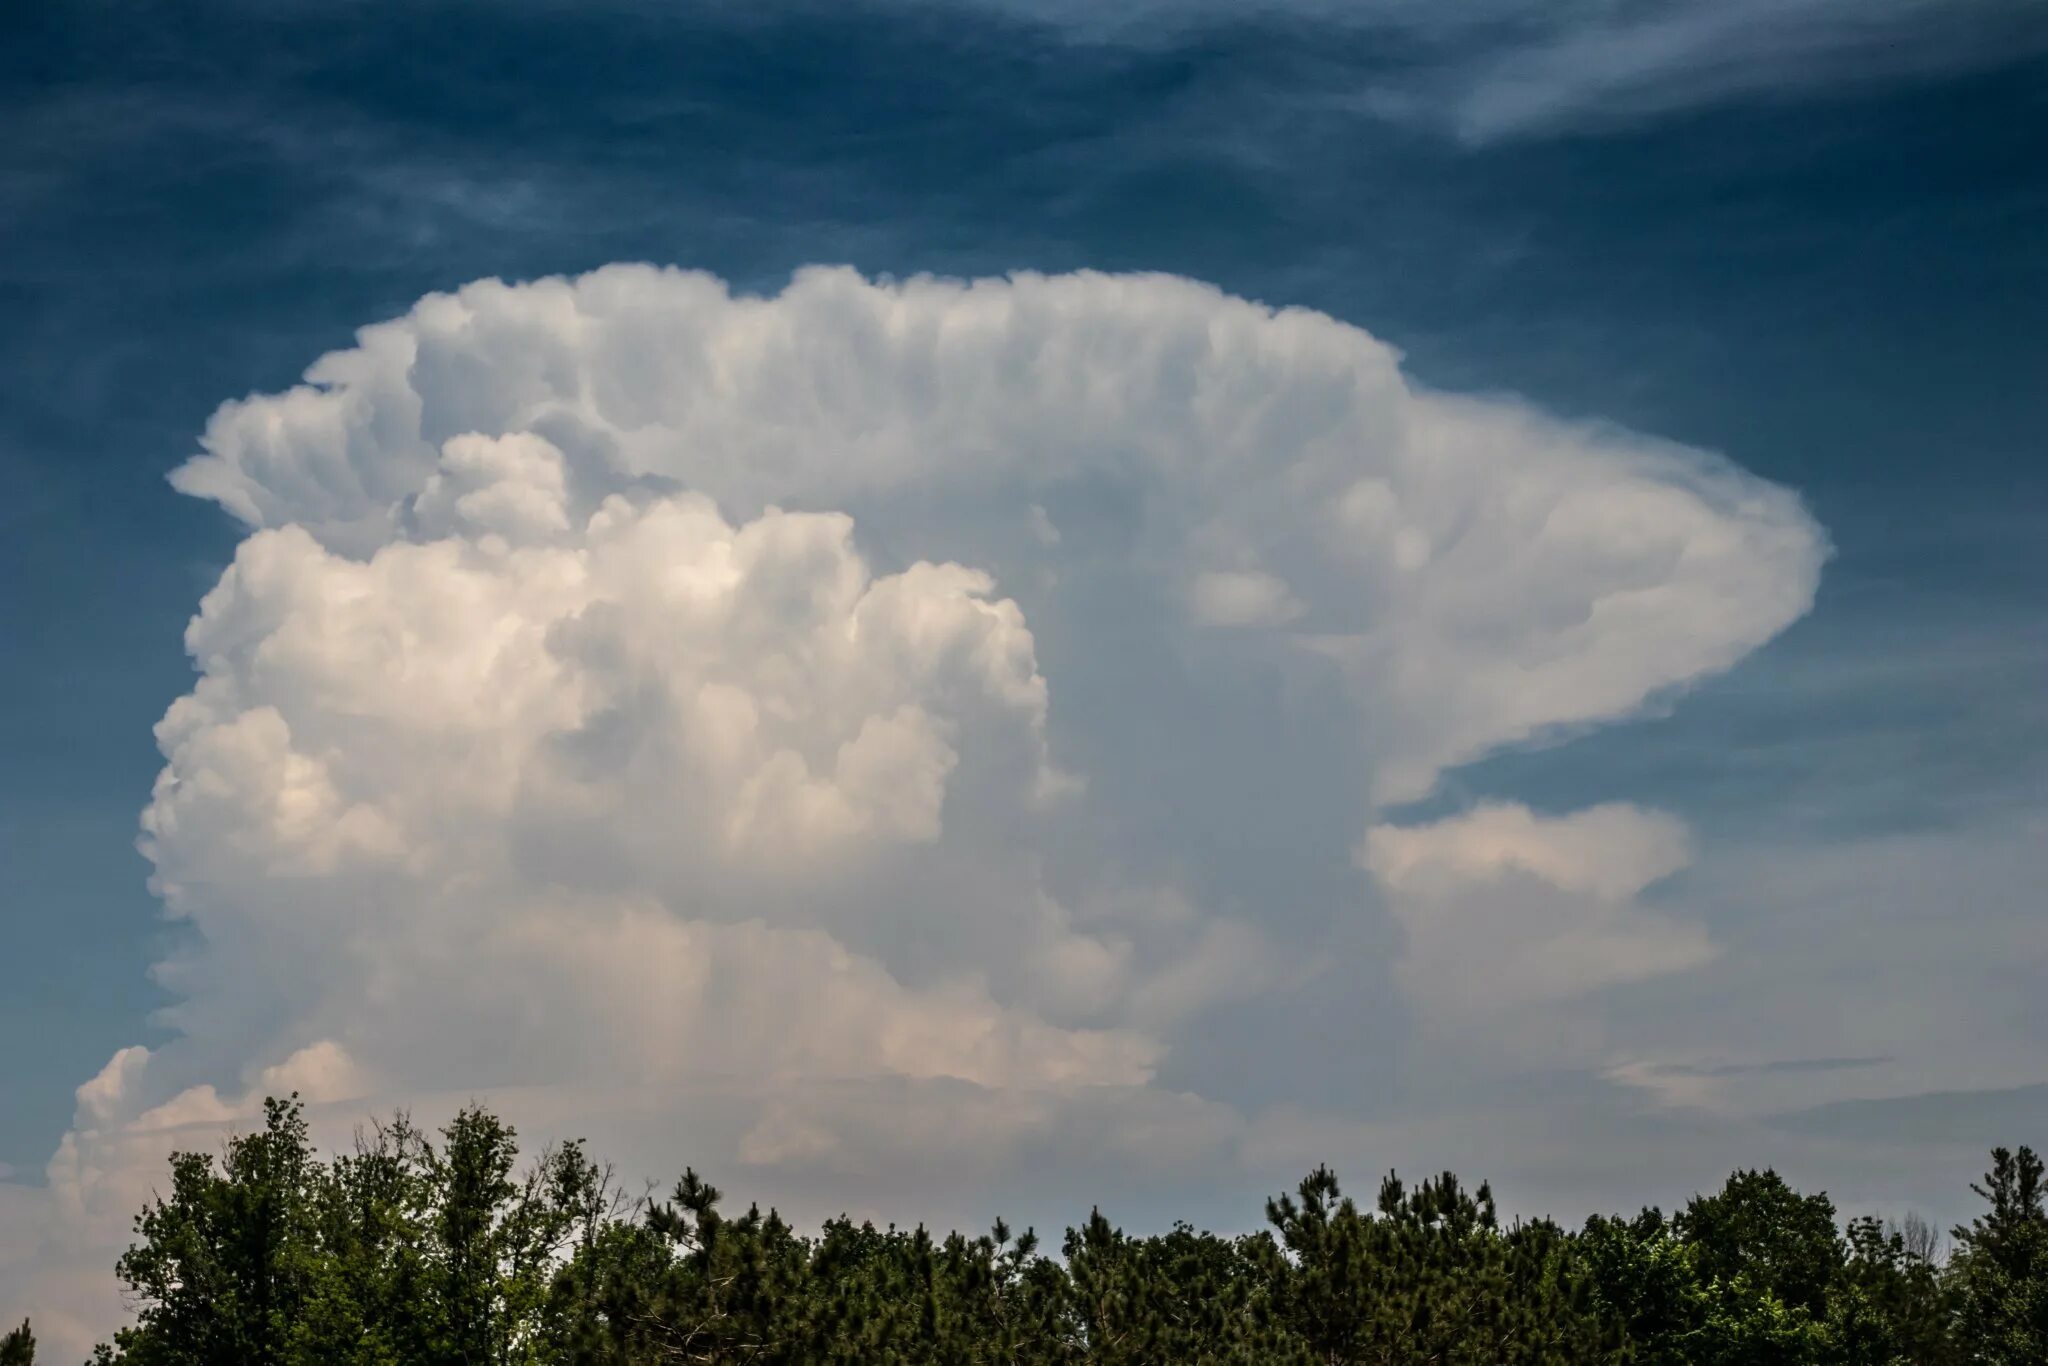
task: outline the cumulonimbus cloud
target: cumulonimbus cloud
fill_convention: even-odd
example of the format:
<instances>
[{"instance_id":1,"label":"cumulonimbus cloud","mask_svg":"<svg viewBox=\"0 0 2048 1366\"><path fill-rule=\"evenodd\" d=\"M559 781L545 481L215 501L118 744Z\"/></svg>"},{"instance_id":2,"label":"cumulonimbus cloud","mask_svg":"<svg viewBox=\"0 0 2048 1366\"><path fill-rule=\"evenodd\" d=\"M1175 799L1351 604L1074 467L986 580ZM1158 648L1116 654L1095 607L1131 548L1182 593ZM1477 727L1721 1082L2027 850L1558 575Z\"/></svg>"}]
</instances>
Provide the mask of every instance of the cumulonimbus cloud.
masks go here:
<instances>
[{"instance_id":1,"label":"cumulonimbus cloud","mask_svg":"<svg viewBox=\"0 0 2048 1366\"><path fill-rule=\"evenodd\" d=\"M1706 453L1415 386L1390 347L1320 313L1270 309L1176 277L1094 275L873 282L845 269L806 269L777 297L741 297L709 275L621 265L580 277L437 293L313 365L302 387L223 405L175 486L220 504L250 530L187 633L201 678L158 727L166 764L143 820L158 893L198 933L161 968L177 1037L153 1054L130 1049L81 1090L77 1127L53 1163L49 1247L88 1248L120 1235L143 1173L178 1136L231 1119L280 1086L337 1106L488 1090L545 1115L548 1095L625 1094L683 1113L735 1164L868 1171L946 1149L947 1114L1049 1137L1067 1115L1178 1116L1162 1127L1227 1135L1217 1107L1155 1086L1179 1020L1283 972L1290 947L1264 925L1219 914L1162 869L1103 867L1047 878L1045 832L1090 817L1090 755L1066 745L1041 645L1100 584L1137 585L1172 637L1325 669L1352 709L1332 740L1369 775L1370 869L1401 898L1446 866L1470 882L1474 850L1562 887L1539 845L1628 866L1585 875L1610 910L1675 830L1648 813L1594 814L1553 825L1497 814L1405 834L1383 811L1431 792L1445 769L1554 730L1615 719L1738 660L1808 609L1826 545L1795 496ZM1621 908L1623 964L1551 997L1693 962L1702 941ZM1527 932L1604 933L1562 911ZM1458 885L1457 925L1487 912Z\"/></svg>"}]
</instances>

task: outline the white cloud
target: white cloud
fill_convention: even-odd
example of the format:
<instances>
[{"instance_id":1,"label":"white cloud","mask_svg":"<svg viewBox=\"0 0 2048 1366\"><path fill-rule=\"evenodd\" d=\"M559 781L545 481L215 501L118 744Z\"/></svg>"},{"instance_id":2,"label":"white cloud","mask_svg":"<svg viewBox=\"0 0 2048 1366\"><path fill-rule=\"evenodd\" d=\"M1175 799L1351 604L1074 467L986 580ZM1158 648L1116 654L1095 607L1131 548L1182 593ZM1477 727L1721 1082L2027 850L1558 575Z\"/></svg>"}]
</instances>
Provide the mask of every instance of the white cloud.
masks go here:
<instances>
[{"instance_id":1,"label":"white cloud","mask_svg":"<svg viewBox=\"0 0 2048 1366\"><path fill-rule=\"evenodd\" d=\"M354 1100L375 1090L375 1082L340 1045L330 1040L321 1040L297 1050L283 1061L262 1070L257 1079L257 1086L264 1094L279 1097L296 1094L309 1104L317 1105Z\"/></svg>"},{"instance_id":2,"label":"white cloud","mask_svg":"<svg viewBox=\"0 0 2048 1366\"><path fill-rule=\"evenodd\" d=\"M1692 861L1684 826L1668 816L1619 803L1556 817L1541 816L1518 804L1491 804L1423 826L1374 826L1359 852L1360 863L1374 875L1407 939L1399 963L1400 978L1426 1015L1469 1033L1493 1034L1520 1059L1534 1048L1561 1046L1583 1053L1600 1042L1584 1019L1546 1015L1541 1030L1519 1015L1609 987L1700 966L1715 955L1703 929L1643 904L1641 894Z\"/></svg>"},{"instance_id":3,"label":"white cloud","mask_svg":"<svg viewBox=\"0 0 2048 1366\"><path fill-rule=\"evenodd\" d=\"M1283 581L1261 571L1214 571L1197 574L1190 587L1190 607L1197 621L1214 626L1279 626L1298 618L1304 610Z\"/></svg>"},{"instance_id":4,"label":"white cloud","mask_svg":"<svg viewBox=\"0 0 2048 1366\"><path fill-rule=\"evenodd\" d=\"M631 1164L753 1164L795 1182L858 1170L869 1190L913 1189L936 1173L1101 1170L1139 1134L1173 1137L1171 1171L1223 1159L1247 1133L1235 1111L1157 1081L1184 1022L1284 980L1310 949L1177 885L1180 869L1080 837L1119 828L1063 734L1040 640L1116 658L1131 622L1107 632L1086 608L1124 593L1190 671L1233 657L1315 674L1350 710L1328 737L1381 804L1426 795L1446 768L1551 730L1617 718L1736 661L1808 608L1825 545L1795 497L1704 453L1416 388L1369 334L1305 310L1270 310L1178 278L1098 275L873 284L846 270L806 270L777 298L736 297L708 275L618 266L585 277L437 294L316 363L299 389L224 404L174 483L233 512L251 531L187 632L201 678L157 729L166 764L142 823L157 892L198 933L159 968L176 1037L153 1053L128 1049L80 1093L79 1122L50 1166L49 1275L106 1253L175 1140L251 1116L262 1092L295 1087L337 1117L387 1102L489 1094L536 1134L578 1129ZM1410 937L1410 982L1543 1004L1701 960L1705 940L1634 899L1685 856L1673 822L1622 807L1551 820L1493 807L1427 828L1375 827L1366 855Z\"/></svg>"},{"instance_id":5,"label":"white cloud","mask_svg":"<svg viewBox=\"0 0 2048 1366\"><path fill-rule=\"evenodd\" d=\"M574 524L638 481L676 481L744 517L778 503L848 510L899 540L958 544L1000 582L1022 581L1056 546L1014 534L1019 519L1103 486L1140 499L1141 516L1118 529L1109 565L1062 542L1061 584L1085 593L1090 570L1138 568L1204 622L1285 622L1343 667L1367 716L1400 718L1371 728L1372 762L1388 801L1426 794L1441 769L1552 728L1624 716L1659 691L1727 667L1809 606L1824 547L1795 497L1698 452L1548 419L1514 402L1463 400L1419 391L1400 374L1395 353L1363 332L1302 309L1273 311L1173 277L1082 275L874 286L846 270L805 270L777 299L736 298L709 276L617 266L574 281L479 285L425 300L405 319L364 330L358 349L325 357L291 394L225 405L175 482L259 527L301 526L330 549L358 559L447 513L451 458L474 481L489 441L540 433L565 460L563 515ZM523 436L520 499L553 485L543 446Z\"/></svg>"},{"instance_id":6,"label":"white cloud","mask_svg":"<svg viewBox=\"0 0 2048 1366\"><path fill-rule=\"evenodd\" d=\"M1491 804L1421 827L1381 826L1369 831L1362 861L1390 892L1428 897L1447 897L1474 886L1495 884L1519 874L1530 875L1562 891L1587 894L1606 903L1623 900L1690 863L1689 840L1681 824L1669 816L1617 803L1554 818L1540 817L1520 804Z\"/></svg>"},{"instance_id":7,"label":"white cloud","mask_svg":"<svg viewBox=\"0 0 2048 1366\"><path fill-rule=\"evenodd\" d=\"M77 1088L75 1123L81 1127L93 1127L107 1122L120 1112L128 1092L149 1061L149 1049L131 1045L118 1051L97 1075Z\"/></svg>"}]
</instances>

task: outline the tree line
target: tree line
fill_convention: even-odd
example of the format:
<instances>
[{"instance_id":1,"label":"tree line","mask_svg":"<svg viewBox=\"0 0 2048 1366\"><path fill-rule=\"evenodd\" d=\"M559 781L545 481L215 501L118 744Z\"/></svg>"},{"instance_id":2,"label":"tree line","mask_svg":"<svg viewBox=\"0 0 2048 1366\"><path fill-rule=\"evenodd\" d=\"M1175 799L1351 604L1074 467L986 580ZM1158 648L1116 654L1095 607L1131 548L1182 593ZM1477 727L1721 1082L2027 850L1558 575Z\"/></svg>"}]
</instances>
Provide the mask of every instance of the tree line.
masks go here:
<instances>
[{"instance_id":1,"label":"tree line","mask_svg":"<svg viewBox=\"0 0 2048 1366\"><path fill-rule=\"evenodd\" d=\"M756 1207L737 1213L693 1170L666 1197L629 1200L577 1142L548 1148L522 1165L513 1128L474 1106L431 1135L402 1115L359 1134L354 1151L320 1159L295 1098L267 1102L263 1128L229 1140L221 1154L175 1155L168 1188L135 1217L136 1240L117 1265L135 1317L91 1358L102 1366L578 1366L585 1363L872 1363L929 1366L1234 1363L1399 1366L1894 1366L2048 1364L2048 1228L2041 1161L2030 1148L1994 1150L1978 1216L1952 1231L1950 1249L1924 1224L1839 1219L1825 1194L1801 1194L1771 1171L1742 1171L1674 1213L1592 1218L1575 1230L1548 1220L1502 1221L1486 1184L1470 1191L1449 1173L1409 1185L1390 1174L1366 1208L1322 1168L1267 1205L1264 1231L1226 1238L1181 1224L1161 1235L1131 1236L1094 1212L1051 1252L1001 1223L979 1237L833 1220L811 1235ZM36 1354L28 1323L0 1340L0 1366L29 1366Z\"/></svg>"}]
</instances>

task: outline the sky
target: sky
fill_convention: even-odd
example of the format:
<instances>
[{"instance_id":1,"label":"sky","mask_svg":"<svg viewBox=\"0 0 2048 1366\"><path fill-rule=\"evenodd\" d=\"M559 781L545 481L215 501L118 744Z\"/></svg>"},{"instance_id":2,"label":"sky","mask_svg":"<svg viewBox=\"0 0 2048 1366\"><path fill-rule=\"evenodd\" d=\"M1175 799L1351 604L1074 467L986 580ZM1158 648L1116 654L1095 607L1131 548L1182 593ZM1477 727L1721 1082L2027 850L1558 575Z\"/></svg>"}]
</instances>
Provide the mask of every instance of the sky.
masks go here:
<instances>
[{"instance_id":1,"label":"sky","mask_svg":"<svg viewBox=\"0 0 2048 1366\"><path fill-rule=\"evenodd\" d=\"M1509 1208L1564 1216L1680 1201L1739 1166L1771 1164L1851 1208L1960 1217L1988 1146L2048 1139L2048 703L2048 338L2048 16L2019 0L1559 5L1156 1L1119 11L1035 0L783 4L16 5L0 29L0 944L0 1307L67 1351L118 1321L110 1266L166 1154L247 1123L266 1090L299 1089L330 1142L370 1113L489 1100L533 1139L579 1135L651 1181L691 1165L795 1212L1059 1226L1095 1204L1132 1227L1251 1225L1262 1200L1320 1161L1362 1183L1390 1167L1490 1177Z\"/></svg>"}]
</instances>

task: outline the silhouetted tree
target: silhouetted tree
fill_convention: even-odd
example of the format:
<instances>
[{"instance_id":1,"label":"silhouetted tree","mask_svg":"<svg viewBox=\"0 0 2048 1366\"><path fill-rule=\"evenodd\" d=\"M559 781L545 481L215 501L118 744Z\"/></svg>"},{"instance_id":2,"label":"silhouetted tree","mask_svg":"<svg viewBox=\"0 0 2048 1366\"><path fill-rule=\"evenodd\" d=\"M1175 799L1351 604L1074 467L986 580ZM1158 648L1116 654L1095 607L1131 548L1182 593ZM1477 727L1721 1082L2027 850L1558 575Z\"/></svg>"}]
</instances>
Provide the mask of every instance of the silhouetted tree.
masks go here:
<instances>
[{"instance_id":1,"label":"silhouetted tree","mask_svg":"<svg viewBox=\"0 0 2048 1366\"><path fill-rule=\"evenodd\" d=\"M33 1366L35 1355L35 1340L28 1320L24 1319L20 1326L0 1337L0 1366Z\"/></svg>"}]
</instances>

